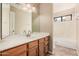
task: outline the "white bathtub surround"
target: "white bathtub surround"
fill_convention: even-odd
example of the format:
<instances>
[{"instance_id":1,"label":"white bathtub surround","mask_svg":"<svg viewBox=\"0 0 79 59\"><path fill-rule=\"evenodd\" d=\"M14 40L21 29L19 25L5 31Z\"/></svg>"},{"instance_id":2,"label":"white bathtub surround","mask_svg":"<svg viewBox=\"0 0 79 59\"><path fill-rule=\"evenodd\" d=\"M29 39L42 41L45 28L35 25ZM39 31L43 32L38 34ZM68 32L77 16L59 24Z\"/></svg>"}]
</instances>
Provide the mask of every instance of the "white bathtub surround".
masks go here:
<instances>
[{"instance_id":1,"label":"white bathtub surround","mask_svg":"<svg viewBox=\"0 0 79 59\"><path fill-rule=\"evenodd\" d=\"M43 37L49 36L49 33L43 33L45 32L38 33L40 32L36 32L32 33L30 37L27 37L23 35L16 35L10 36L6 38L1 41L0 42L0 51L2 51L10 48L15 47L22 44L35 40L39 39Z\"/></svg>"},{"instance_id":2,"label":"white bathtub surround","mask_svg":"<svg viewBox=\"0 0 79 59\"><path fill-rule=\"evenodd\" d=\"M71 40L71 38L61 36L59 37L54 37L55 40L54 41L56 45L58 45L69 48L76 49L76 40ZM73 39L73 38L72 37L72 39Z\"/></svg>"}]
</instances>

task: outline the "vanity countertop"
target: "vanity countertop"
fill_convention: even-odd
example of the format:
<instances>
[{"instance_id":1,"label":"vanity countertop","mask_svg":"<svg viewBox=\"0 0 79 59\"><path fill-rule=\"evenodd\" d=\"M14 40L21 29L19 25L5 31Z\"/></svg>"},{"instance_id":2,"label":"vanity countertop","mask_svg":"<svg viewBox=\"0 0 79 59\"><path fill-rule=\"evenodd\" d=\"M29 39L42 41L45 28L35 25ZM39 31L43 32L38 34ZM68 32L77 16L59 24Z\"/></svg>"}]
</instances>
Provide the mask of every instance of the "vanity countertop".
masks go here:
<instances>
[{"instance_id":1,"label":"vanity countertop","mask_svg":"<svg viewBox=\"0 0 79 59\"><path fill-rule=\"evenodd\" d=\"M44 37L49 36L49 33L37 32L33 32L35 33L32 33L30 37L27 37L23 35L14 35L7 37L4 39L0 41L0 51L1 51L11 48L24 44L32 41L37 40Z\"/></svg>"}]
</instances>

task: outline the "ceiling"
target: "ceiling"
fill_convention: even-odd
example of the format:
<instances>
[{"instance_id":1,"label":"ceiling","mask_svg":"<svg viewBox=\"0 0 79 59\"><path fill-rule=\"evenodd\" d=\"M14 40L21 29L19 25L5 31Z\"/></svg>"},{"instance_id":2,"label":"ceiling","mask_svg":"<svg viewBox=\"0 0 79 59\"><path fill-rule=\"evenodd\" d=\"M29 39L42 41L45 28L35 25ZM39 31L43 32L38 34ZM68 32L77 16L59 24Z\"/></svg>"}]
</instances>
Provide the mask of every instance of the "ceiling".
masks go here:
<instances>
[{"instance_id":1,"label":"ceiling","mask_svg":"<svg viewBox=\"0 0 79 59\"><path fill-rule=\"evenodd\" d=\"M58 12L68 9L75 7L76 4L74 3L54 3L53 5L53 9L54 13L57 12Z\"/></svg>"},{"instance_id":2,"label":"ceiling","mask_svg":"<svg viewBox=\"0 0 79 59\"><path fill-rule=\"evenodd\" d=\"M28 4L29 4L34 7L37 7L41 4L37 3L11 3L10 5L15 7L18 8L26 7L27 5Z\"/></svg>"}]
</instances>

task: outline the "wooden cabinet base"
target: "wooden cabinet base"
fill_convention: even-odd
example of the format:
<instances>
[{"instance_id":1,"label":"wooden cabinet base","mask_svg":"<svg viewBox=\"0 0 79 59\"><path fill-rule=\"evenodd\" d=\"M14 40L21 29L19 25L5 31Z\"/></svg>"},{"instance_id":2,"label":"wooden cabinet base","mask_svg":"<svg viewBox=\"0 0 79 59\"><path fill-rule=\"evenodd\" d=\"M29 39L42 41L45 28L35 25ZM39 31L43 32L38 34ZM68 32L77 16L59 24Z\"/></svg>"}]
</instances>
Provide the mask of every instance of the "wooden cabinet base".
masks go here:
<instances>
[{"instance_id":1,"label":"wooden cabinet base","mask_svg":"<svg viewBox=\"0 0 79 59\"><path fill-rule=\"evenodd\" d=\"M44 50L44 39L45 38L39 40L39 56L44 56L45 55Z\"/></svg>"},{"instance_id":2,"label":"wooden cabinet base","mask_svg":"<svg viewBox=\"0 0 79 59\"><path fill-rule=\"evenodd\" d=\"M45 46L45 55L49 54L48 53L48 46Z\"/></svg>"},{"instance_id":3,"label":"wooden cabinet base","mask_svg":"<svg viewBox=\"0 0 79 59\"><path fill-rule=\"evenodd\" d=\"M38 56L38 47L34 47L30 49L28 51L28 56Z\"/></svg>"},{"instance_id":4,"label":"wooden cabinet base","mask_svg":"<svg viewBox=\"0 0 79 59\"><path fill-rule=\"evenodd\" d=\"M38 56L38 40L28 43L28 56Z\"/></svg>"},{"instance_id":5,"label":"wooden cabinet base","mask_svg":"<svg viewBox=\"0 0 79 59\"><path fill-rule=\"evenodd\" d=\"M2 53L0 51L0 56L2 56Z\"/></svg>"},{"instance_id":6,"label":"wooden cabinet base","mask_svg":"<svg viewBox=\"0 0 79 59\"><path fill-rule=\"evenodd\" d=\"M27 50L26 46L27 47L25 43L24 45L19 46L8 50L3 52L2 51L2 56L26 56L27 54L26 50Z\"/></svg>"},{"instance_id":7,"label":"wooden cabinet base","mask_svg":"<svg viewBox=\"0 0 79 59\"><path fill-rule=\"evenodd\" d=\"M48 41L49 38L47 37L43 37L45 38L42 38L38 40L33 41L22 45L15 47L4 51L0 51L3 53L0 53L0 56L43 56L47 54L48 52L48 43L49 39Z\"/></svg>"}]
</instances>

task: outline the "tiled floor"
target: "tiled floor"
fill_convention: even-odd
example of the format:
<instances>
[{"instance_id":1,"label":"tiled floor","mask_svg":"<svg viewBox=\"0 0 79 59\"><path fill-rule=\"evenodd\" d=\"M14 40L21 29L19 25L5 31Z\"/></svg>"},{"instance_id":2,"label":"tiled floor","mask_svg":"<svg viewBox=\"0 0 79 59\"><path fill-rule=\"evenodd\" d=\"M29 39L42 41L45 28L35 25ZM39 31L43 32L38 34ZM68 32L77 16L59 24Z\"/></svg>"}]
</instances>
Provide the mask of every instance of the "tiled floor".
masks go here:
<instances>
[{"instance_id":1,"label":"tiled floor","mask_svg":"<svg viewBox=\"0 0 79 59\"><path fill-rule=\"evenodd\" d=\"M54 49L55 53L54 56L77 56L76 50L74 49L67 48L60 46L56 45L56 48Z\"/></svg>"}]
</instances>

